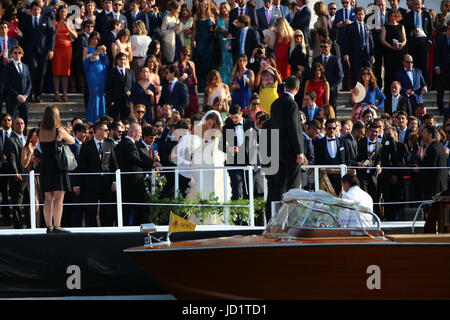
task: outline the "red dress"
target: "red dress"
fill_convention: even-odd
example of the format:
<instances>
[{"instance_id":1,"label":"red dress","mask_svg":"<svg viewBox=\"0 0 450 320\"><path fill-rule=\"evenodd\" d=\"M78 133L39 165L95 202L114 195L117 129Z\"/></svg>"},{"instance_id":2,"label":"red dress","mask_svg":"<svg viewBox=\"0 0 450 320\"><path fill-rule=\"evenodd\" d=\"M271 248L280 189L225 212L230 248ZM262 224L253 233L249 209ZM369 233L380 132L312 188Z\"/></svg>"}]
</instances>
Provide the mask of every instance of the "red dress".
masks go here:
<instances>
[{"instance_id":1,"label":"red dress","mask_svg":"<svg viewBox=\"0 0 450 320\"><path fill-rule=\"evenodd\" d=\"M70 37L70 33L66 26L62 26L58 31L55 36L55 42L54 55L52 59L52 71L54 76L70 76L70 70L72 54L72 47ZM57 30L59 25L64 21L58 21L55 26L55 30Z\"/></svg>"},{"instance_id":2,"label":"red dress","mask_svg":"<svg viewBox=\"0 0 450 320\"><path fill-rule=\"evenodd\" d=\"M279 40L277 37L275 44L276 48L275 52L275 56L277 65L277 68L281 75L282 80L284 80L288 78L291 74L290 72L291 68L288 62L289 55L290 43L287 39L283 40Z\"/></svg>"},{"instance_id":3,"label":"red dress","mask_svg":"<svg viewBox=\"0 0 450 320\"><path fill-rule=\"evenodd\" d=\"M316 101L316 105L320 107L324 106L324 99L325 89L324 85L322 81L316 81L310 80L308 83L306 90L306 92L310 91L314 91L315 92L317 96Z\"/></svg>"}]
</instances>

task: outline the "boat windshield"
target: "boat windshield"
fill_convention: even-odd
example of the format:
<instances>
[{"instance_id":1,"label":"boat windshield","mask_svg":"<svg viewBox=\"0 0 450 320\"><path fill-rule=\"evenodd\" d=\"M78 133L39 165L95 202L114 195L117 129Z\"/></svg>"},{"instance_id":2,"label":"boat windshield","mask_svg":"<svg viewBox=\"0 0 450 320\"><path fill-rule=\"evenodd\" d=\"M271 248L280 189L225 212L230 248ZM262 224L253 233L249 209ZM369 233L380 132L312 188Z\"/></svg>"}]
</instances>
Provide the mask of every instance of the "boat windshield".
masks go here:
<instances>
[{"instance_id":1,"label":"boat windshield","mask_svg":"<svg viewBox=\"0 0 450 320\"><path fill-rule=\"evenodd\" d=\"M283 195L283 203L276 216L271 218L266 228L266 232L273 233L274 230L284 230L291 228L334 229L359 229L364 230L372 229L380 230L380 221L378 217L370 211L371 209L361 206L354 202L347 200L334 197L324 191L310 192L298 189L293 189Z\"/></svg>"}]
</instances>

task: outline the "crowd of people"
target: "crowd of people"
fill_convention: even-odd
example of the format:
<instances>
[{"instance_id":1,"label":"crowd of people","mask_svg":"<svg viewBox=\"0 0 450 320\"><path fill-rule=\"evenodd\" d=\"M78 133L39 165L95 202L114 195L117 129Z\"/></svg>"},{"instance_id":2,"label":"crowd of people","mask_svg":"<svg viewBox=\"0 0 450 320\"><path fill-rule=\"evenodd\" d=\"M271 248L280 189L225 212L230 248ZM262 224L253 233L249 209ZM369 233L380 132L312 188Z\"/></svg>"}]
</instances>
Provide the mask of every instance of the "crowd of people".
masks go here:
<instances>
[{"instance_id":1,"label":"crowd of people","mask_svg":"<svg viewBox=\"0 0 450 320\"><path fill-rule=\"evenodd\" d=\"M21 175L33 169L42 172L36 181L36 201L44 204L43 216L49 232L63 231L62 226L117 226L115 207L111 205L76 207L62 207L63 202L114 203L116 186L113 175L91 176L56 174L44 155L62 140L69 144L79 164L74 173L93 172L113 173L117 168L127 172L144 172L159 166L232 166L242 152L244 160L239 165L255 164L255 196L263 195L263 176L257 162L253 164L249 146L259 146L258 134L263 130L297 128L296 133L287 132L280 135L280 149L285 148L283 139L295 134L296 163L301 164L340 165L372 168L356 170L362 189L370 194L374 203L429 199L435 194L447 188L447 171L383 170L372 167L393 167L448 166L450 120L438 125L427 111L421 94L435 89L439 113L448 115L444 94L450 83L450 2L443 0L438 15L427 8L423 0L407 0L404 8L395 0L376 0L374 13L357 5L357 0L342 0L340 4L315 1L312 13L306 0L228 0L218 3L214 0L173 0L156 2L152 0L105 0L64 3L58 0L1 1L0 43L3 59L0 65L0 105L7 104L2 117L2 173L16 176L0 179L2 204L22 203L28 182ZM184 197L193 197L200 191L207 197L211 191L224 201L248 197L248 179L243 170L229 169L229 187L221 172L212 171L201 178L196 172L181 172L179 188ZM27 130L29 102L41 103L41 92L53 92L56 103L69 101L69 92L84 93L86 119L75 119L69 128L60 128L58 108L47 108L40 127ZM281 169L291 168L290 179L266 177L278 195L269 192L269 200L278 200L280 192L289 187L312 189L312 175L280 157ZM144 201L148 176L141 174L124 175L122 191L124 202L137 203ZM22 208L3 206L2 211L4 225L30 224ZM341 91L351 91L351 118L340 121L336 119L337 97ZM137 225L145 221L142 206L129 206L124 209L124 225ZM375 206L374 211L388 221L401 219L398 205ZM341 175L328 174L330 191L336 195L341 193ZM212 160L195 163L197 146L209 150ZM168 179L161 195L173 197L173 173L165 173ZM73 5L80 7L68 18ZM233 131L234 139L226 135L227 129ZM310 29L313 14L318 19ZM437 162L432 165L429 151Z\"/></svg>"}]
</instances>

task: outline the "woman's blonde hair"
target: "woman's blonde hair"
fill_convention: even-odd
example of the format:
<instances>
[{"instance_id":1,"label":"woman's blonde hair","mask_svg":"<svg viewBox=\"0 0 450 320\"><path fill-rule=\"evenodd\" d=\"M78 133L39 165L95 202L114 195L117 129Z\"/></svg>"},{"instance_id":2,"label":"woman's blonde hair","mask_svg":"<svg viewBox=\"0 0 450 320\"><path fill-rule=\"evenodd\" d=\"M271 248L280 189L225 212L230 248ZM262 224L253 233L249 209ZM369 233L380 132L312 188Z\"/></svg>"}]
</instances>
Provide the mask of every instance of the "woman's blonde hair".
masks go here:
<instances>
[{"instance_id":1,"label":"woman's blonde hair","mask_svg":"<svg viewBox=\"0 0 450 320\"><path fill-rule=\"evenodd\" d=\"M327 119L336 119L335 114L333 106L329 105L324 105L322 108L324 113L324 117Z\"/></svg>"},{"instance_id":2,"label":"woman's blonde hair","mask_svg":"<svg viewBox=\"0 0 450 320\"><path fill-rule=\"evenodd\" d=\"M302 52L305 56L307 54L307 50L306 46L305 37L302 31L303 30L298 29L294 31L294 35L297 34L301 34L302 36L301 47L302 45ZM294 49L296 45L294 36L291 41L291 45L289 55L291 54Z\"/></svg>"},{"instance_id":3,"label":"woman's blonde hair","mask_svg":"<svg viewBox=\"0 0 450 320\"><path fill-rule=\"evenodd\" d=\"M144 21L138 20L133 23L133 24L137 29L137 35L147 35L147 32Z\"/></svg>"},{"instance_id":4,"label":"woman's blonde hair","mask_svg":"<svg viewBox=\"0 0 450 320\"><path fill-rule=\"evenodd\" d=\"M279 17L275 22L275 26L277 35L282 39L287 39L290 41L292 41L294 34L292 27L291 27L286 19L282 17Z\"/></svg>"},{"instance_id":5,"label":"woman's blonde hair","mask_svg":"<svg viewBox=\"0 0 450 320\"><path fill-rule=\"evenodd\" d=\"M219 87L221 83L222 85L222 80L220 74L216 69L212 70L208 73L206 81L206 91L207 93L211 93L212 92L214 88L212 79L215 77L217 77L218 81L218 85Z\"/></svg>"},{"instance_id":6,"label":"woman's blonde hair","mask_svg":"<svg viewBox=\"0 0 450 320\"><path fill-rule=\"evenodd\" d=\"M47 106L44 112L43 118L40 125L40 128L48 130L51 130L56 129L60 127L60 116L59 109L55 106Z\"/></svg>"}]
</instances>

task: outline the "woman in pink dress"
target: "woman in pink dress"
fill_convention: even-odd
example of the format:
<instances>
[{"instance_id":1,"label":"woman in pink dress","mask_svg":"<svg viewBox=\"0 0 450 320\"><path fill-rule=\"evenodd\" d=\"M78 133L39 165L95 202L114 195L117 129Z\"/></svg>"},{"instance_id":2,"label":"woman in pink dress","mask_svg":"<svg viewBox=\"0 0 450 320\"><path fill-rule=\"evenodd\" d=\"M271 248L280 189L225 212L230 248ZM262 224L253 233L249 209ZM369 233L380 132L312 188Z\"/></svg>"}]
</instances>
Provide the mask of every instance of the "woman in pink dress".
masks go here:
<instances>
[{"instance_id":1,"label":"woman in pink dress","mask_svg":"<svg viewBox=\"0 0 450 320\"><path fill-rule=\"evenodd\" d=\"M315 63L312 67L313 77L305 82L305 89L304 93L311 91L315 92L317 96L316 101L316 105L320 107L329 104L330 87L328 82L326 79L324 66L320 63Z\"/></svg>"},{"instance_id":2,"label":"woman in pink dress","mask_svg":"<svg viewBox=\"0 0 450 320\"><path fill-rule=\"evenodd\" d=\"M156 95L155 96L155 104L157 104L159 100L162 89L160 82L159 71L159 65L158 60L154 55L149 55L145 64L149 69L150 73L150 81L153 86L154 86Z\"/></svg>"},{"instance_id":3,"label":"woman in pink dress","mask_svg":"<svg viewBox=\"0 0 450 320\"><path fill-rule=\"evenodd\" d=\"M288 22L285 18L280 17L276 20L275 25L276 31L275 54L276 62L283 81L290 76L290 66L288 62L289 60L289 52L293 38L294 32Z\"/></svg>"}]
</instances>

